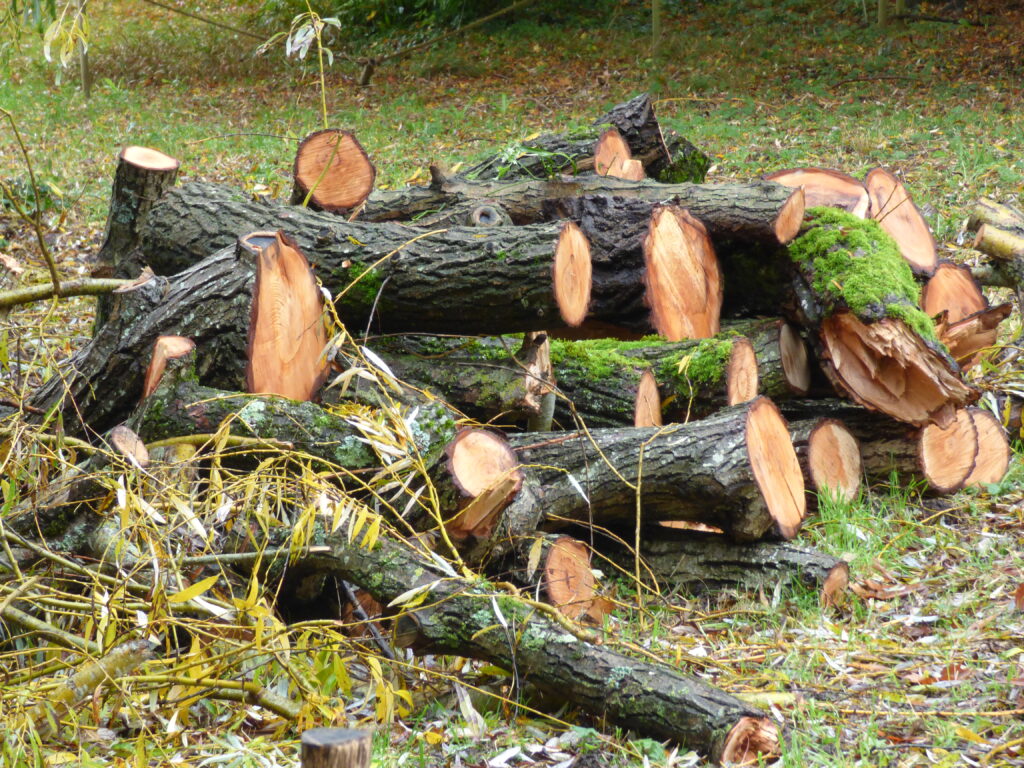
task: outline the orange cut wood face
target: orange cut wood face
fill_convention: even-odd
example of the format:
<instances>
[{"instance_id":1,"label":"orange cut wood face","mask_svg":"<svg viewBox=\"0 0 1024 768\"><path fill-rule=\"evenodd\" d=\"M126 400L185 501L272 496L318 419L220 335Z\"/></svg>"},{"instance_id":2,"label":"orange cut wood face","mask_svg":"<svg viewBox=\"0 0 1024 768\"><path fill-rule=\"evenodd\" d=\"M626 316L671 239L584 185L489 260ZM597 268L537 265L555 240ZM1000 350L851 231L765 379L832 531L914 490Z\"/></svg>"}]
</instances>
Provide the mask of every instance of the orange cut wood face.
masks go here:
<instances>
[{"instance_id":1,"label":"orange cut wood face","mask_svg":"<svg viewBox=\"0 0 1024 768\"><path fill-rule=\"evenodd\" d=\"M979 450L978 433L969 409L959 409L950 424L944 427L931 423L922 429L918 441L918 452L922 473L932 488L941 493L951 493L961 488L975 468Z\"/></svg>"},{"instance_id":2,"label":"orange cut wood face","mask_svg":"<svg viewBox=\"0 0 1024 768\"><path fill-rule=\"evenodd\" d=\"M255 249L257 265L251 312L248 349L247 388L250 393L273 394L304 401L312 400L328 375L328 363L324 355L327 339L322 310L323 299L308 262L296 245L279 231L265 248L250 242L250 248Z\"/></svg>"},{"instance_id":3,"label":"orange cut wood face","mask_svg":"<svg viewBox=\"0 0 1024 768\"><path fill-rule=\"evenodd\" d=\"M562 320L570 327L579 326L585 318L590 304L592 284L592 261L589 241L575 222L567 221L562 226L555 247L552 271L552 288Z\"/></svg>"},{"instance_id":4,"label":"orange cut wood face","mask_svg":"<svg viewBox=\"0 0 1024 768\"><path fill-rule=\"evenodd\" d=\"M990 412L974 407L968 409L977 433L978 451L974 468L964 482L965 487L993 484L1001 482L1008 471L1011 455L1010 447L1006 432L997 418Z\"/></svg>"},{"instance_id":5,"label":"orange cut wood face","mask_svg":"<svg viewBox=\"0 0 1024 768\"><path fill-rule=\"evenodd\" d=\"M945 311L947 323L955 323L970 315L988 308L988 302L972 274L970 269L950 262L943 262L938 265L933 276L922 286L920 305L929 316L934 317Z\"/></svg>"},{"instance_id":6,"label":"orange cut wood face","mask_svg":"<svg viewBox=\"0 0 1024 768\"><path fill-rule=\"evenodd\" d=\"M653 372L649 369L643 372L639 381L634 406L634 426L639 427L659 426L663 425L661 402L657 381Z\"/></svg>"},{"instance_id":7,"label":"orange cut wood face","mask_svg":"<svg viewBox=\"0 0 1024 768\"><path fill-rule=\"evenodd\" d=\"M351 132L329 129L310 134L300 144L296 157L294 169L295 182L304 195L313 189L311 200L318 206L326 211L341 212L349 210L361 204L372 191L375 179L376 169L363 148Z\"/></svg>"},{"instance_id":8,"label":"orange cut wood face","mask_svg":"<svg viewBox=\"0 0 1024 768\"><path fill-rule=\"evenodd\" d=\"M154 149L138 146L128 146L121 151L121 159L139 168L151 170L168 172L177 170L181 164L178 160Z\"/></svg>"},{"instance_id":9,"label":"orange cut wood face","mask_svg":"<svg viewBox=\"0 0 1024 768\"><path fill-rule=\"evenodd\" d=\"M651 323L660 335L671 341L707 338L719 333L722 301L722 283L718 262L710 239L703 225L686 211L676 206L655 206L644 242L646 302L651 309Z\"/></svg>"},{"instance_id":10,"label":"orange cut wood face","mask_svg":"<svg viewBox=\"0 0 1024 768\"><path fill-rule=\"evenodd\" d=\"M780 354L784 377L789 387L797 394L804 395L810 390L811 374L807 345L793 326L784 322L780 330Z\"/></svg>"},{"instance_id":11,"label":"orange cut wood face","mask_svg":"<svg viewBox=\"0 0 1024 768\"><path fill-rule=\"evenodd\" d=\"M596 594L596 581L590 566L590 553L586 544L568 536L560 536L551 546L544 567L544 584L549 600L566 617L575 620L587 612Z\"/></svg>"},{"instance_id":12,"label":"orange cut wood face","mask_svg":"<svg viewBox=\"0 0 1024 768\"><path fill-rule=\"evenodd\" d=\"M787 540L795 537L806 514L807 504L802 471L792 441L787 424L775 404L767 397L759 397L750 406L747 412L745 428L747 453L754 476L769 512L781 536Z\"/></svg>"},{"instance_id":13,"label":"orange cut wood face","mask_svg":"<svg viewBox=\"0 0 1024 768\"><path fill-rule=\"evenodd\" d=\"M807 207L827 206L841 208L860 218L866 218L869 210L870 200L867 190L863 183L851 176L834 170L811 167L782 170L766 175L765 179L793 188L803 188Z\"/></svg>"},{"instance_id":14,"label":"orange cut wood face","mask_svg":"<svg viewBox=\"0 0 1024 768\"><path fill-rule=\"evenodd\" d=\"M733 340L732 348L727 367L727 405L734 405L752 400L757 397L759 384L756 353L750 341L744 337L740 337Z\"/></svg>"},{"instance_id":15,"label":"orange cut wood face","mask_svg":"<svg viewBox=\"0 0 1024 768\"><path fill-rule=\"evenodd\" d=\"M982 352L996 345L999 324L1011 314L1013 307L1012 303L1005 303L972 314L954 323L948 323L946 313L940 314L936 322L936 332L941 342L947 346L951 354L964 372L980 362L983 357Z\"/></svg>"},{"instance_id":16,"label":"orange cut wood face","mask_svg":"<svg viewBox=\"0 0 1024 768\"><path fill-rule=\"evenodd\" d=\"M825 419L814 427L808 439L808 465L812 483L817 491L830 494L834 497L846 501L851 501L856 498L860 488L862 469L860 447L858 441L840 422L830 419Z\"/></svg>"},{"instance_id":17,"label":"orange cut wood face","mask_svg":"<svg viewBox=\"0 0 1024 768\"><path fill-rule=\"evenodd\" d=\"M935 242L926 222L902 183L885 169L877 168L868 173L865 184L871 199L870 214L896 242L902 255L916 274L930 276L935 272L938 260Z\"/></svg>"},{"instance_id":18,"label":"orange cut wood face","mask_svg":"<svg viewBox=\"0 0 1024 768\"><path fill-rule=\"evenodd\" d=\"M601 134L595 148L594 164L595 172L599 175L615 177L628 180L639 181L645 179L645 171L640 160L633 159L627 142L615 128L610 128Z\"/></svg>"},{"instance_id":19,"label":"orange cut wood face","mask_svg":"<svg viewBox=\"0 0 1024 768\"><path fill-rule=\"evenodd\" d=\"M156 340L151 360L146 372L143 389L142 399L144 400L153 394L159 384L166 369L167 360L180 358L192 351L195 347L194 342L190 339L180 336L161 336Z\"/></svg>"}]
</instances>

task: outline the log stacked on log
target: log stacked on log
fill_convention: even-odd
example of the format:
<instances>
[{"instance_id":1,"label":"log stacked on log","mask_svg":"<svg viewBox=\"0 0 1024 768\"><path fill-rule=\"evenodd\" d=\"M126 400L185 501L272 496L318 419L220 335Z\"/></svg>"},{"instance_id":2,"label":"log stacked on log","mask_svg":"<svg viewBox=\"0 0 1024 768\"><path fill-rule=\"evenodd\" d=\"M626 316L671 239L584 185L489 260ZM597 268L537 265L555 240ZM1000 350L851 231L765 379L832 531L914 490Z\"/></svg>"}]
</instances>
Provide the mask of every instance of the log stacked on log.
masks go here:
<instances>
[{"instance_id":1,"label":"log stacked on log","mask_svg":"<svg viewBox=\"0 0 1024 768\"><path fill-rule=\"evenodd\" d=\"M647 100L614 109L589 141L590 174L529 179L532 160L523 157L514 181L485 163L459 179L436 175L431 186L373 193L354 221L300 207L250 201L237 191L201 183L170 189L135 221L136 254L159 275L114 299L108 320L68 369L37 392L33 405L59 408L69 432L104 432L126 418L144 441L219 432L244 445L288 445L368 504L367 473L389 478L395 525L437 544L431 561L391 534L372 552L337 538L329 554L308 555L300 566L349 579L383 602L435 581L432 607L404 612L401 632L417 648L470 655L525 669L538 683L654 737L683 738L714 755L754 758L774 752L775 730L759 715L658 667L640 667L593 645L551 650L555 631L523 617L523 633L551 647L519 642L513 659L498 619L471 599L478 587L438 568L444 554L492 576L507 576L554 603L563 620L601 620L590 557L626 557L602 546L595 532L641 542L640 555L651 559L656 577L681 583L761 585L802 578L833 603L846 582L845 563L783 543L796 536L808 510L808 489L848 502L860 494L861 478L920 477L937 493L999 480L1007 467L1007 441L996 420L968 406L977 397L955 360L971 361L1009 309L993 308L960 268L930 263L935 243L902 185L886 172L872 171L865 184L831 170L795 169L752 184L683 184L617 179L600 172L665 169L672 159ZM604 679L562 680L583 651L595 670L613 664L630 690L621 696ZM328 345L324 325L324 293L346 331ZM672 530L673 550L658 550L660 523L703 530ZM334 161L305 177L306 196ZM428 229L412 219L433 209ZM921 291L913 273L934 275ZM361 205L317 203L324 211ZM328 365L341 373L326 389ZM836 393L861 406L826 399ZM467 417L490 426L459 425Z\"/></svg>"}]
</instances>

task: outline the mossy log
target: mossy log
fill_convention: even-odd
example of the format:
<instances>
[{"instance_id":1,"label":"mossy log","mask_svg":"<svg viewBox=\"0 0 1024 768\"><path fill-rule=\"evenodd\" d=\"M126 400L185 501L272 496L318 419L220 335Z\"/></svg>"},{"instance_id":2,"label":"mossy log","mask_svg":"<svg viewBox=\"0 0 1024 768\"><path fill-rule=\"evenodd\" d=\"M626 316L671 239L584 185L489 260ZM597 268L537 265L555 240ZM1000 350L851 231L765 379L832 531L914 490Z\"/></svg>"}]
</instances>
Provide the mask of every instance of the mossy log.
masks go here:
<instances>
[{"instance_id":1,"label":"mossy log","mask_svg":"<svg viewBox=\"0 0 1024 768\"><path fill-rule=\"evenodd\" d=\"M97 267L93 272L92 277L135 278L142 271L143 265L139 263L136 249L140 240L140 231L152 207L175 182L180 165L179 161L156 150L137 146L128 146L119 153L111 194L104 240L97 255ZM103 325L110 311L113 299L109 294L98 298L94 331Z\"/></svg>"},{"instance_id":2,"label":"mossy log","mask_svg":"<svg viewBox=\"0 0 1024 768\"><path fill-rule=\"evenodd\" d=\"M795 268L795 318L809 330L819 350L818 358L836 389L861 404L918 427L934 422L944 426L951 423L958 408L973 400L978 394L960 378L958 367L937 339L931 318L918 307L919 288L910 269L893 242L874 221L861 220L839 209L817 208L810 211L803 233L788 249Z\"/></svg>"},{"instance_id":3,"label":"mossy log","mask_svg":"<svg viewBox=\"0 0 1024 768\"><path fill-rule=\"evenodd\" d=\"M291 206L250 202L239 192L195 182L169 192L152 211L147 221L143 252L151 268L166 275L255 230L278 229L287 234L315 267L316 275L333 295L334 308L341 320L352 328L443 333L496 333L538 330L580 323L579 313L586 311L590 260L589 251L573 226L562 223L538 224L530 227L452 228L435 232L420 232L397 224L373 225L346 222L334 216Z\"/></svg>"},{"instance_id":4,"label":"mossy log","mask_svg":"<svg viewBox=\"0 0 1024 768\"><path fill-rule=\"evenodd\" d=\"M633 526L639 513L643 521L690 520L719 528L737 540L757 540L774 531L786 538L794 537L807 509L802 476L785 422L769 399L759 398L752 402L732 407L702 421L649 428L613 428L567 433L524 433L508 437L527 477L535 479L547 529L591 522L606 526Z\"/></svg>"},{"instance_id":5,"label":"mossy log","mask_svg":"<svg viewBox=\"0 0 1024 768\"><path fill-rule=\"evenodd\" d=\"M702 182L710 165L709 158L689 142L673 132L664 137L649 94L642 94L627 102L617 105L596 119L590 127L565 134L544 134L515 146L514 154L507 148L478 162L463 172L465 178L478 181L528 178L543 179L559 173L575 174L594 170L594 149L602 130L610 126L616 128L628 145L633 157L642 163L650 176L664 182Z\"/></svg>"},{"instance_id":6,"label":"mossy log","mask_svg":"<svg viewBox=\"0 0 1024 768\"><path fill-rule=\"evenodd\" d=\"M361 548L345 535L333 535L314 551L299 556L291 568L329 573L367 589L381 604L388 604L417 585L430 589L424 606L408 611L398 621L409 630L399 633L416 652L451 654L489 661L517 673L525 682L643 736L669 740L702 752L715 762L739 762L777 755L779 734L774 724L760 712L704 682L686 676L669 667L636 660L571 634L520 599L486 589L482 582L469 582L408 546L383 537L373 549Z\"/></svg>"},{"instance_id":7,"label":"mossy log","mask_svg":"<svg viewBox=\"0 0 1024 768\"><path fill-rule=\"evenodd\" d=\"M719 534L660 528L646 528L641 536L641 574L652 574L662 589L686 589L701 593L732 588L773 590L779 586L798 584L819 591L823 603L834 603L849 583L849 568L844 560L789 542L736 543ZM605 546L603 541L599 551L606 554L617 566L630 573L635 572L634 554L620 545Z\"/></svg>"}]
</instances>

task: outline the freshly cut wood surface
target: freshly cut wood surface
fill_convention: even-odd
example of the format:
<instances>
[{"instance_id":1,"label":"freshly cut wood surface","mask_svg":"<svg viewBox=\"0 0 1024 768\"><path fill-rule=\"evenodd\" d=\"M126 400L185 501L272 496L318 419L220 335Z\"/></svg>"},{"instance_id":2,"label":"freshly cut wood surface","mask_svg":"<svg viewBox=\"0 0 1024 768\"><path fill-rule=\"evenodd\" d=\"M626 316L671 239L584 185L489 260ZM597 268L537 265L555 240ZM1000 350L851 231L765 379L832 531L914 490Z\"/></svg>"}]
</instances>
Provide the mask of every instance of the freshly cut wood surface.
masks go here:
<instances>
[{"instance_id":1,"label":"freshly cut wood surface","mask_svg":"<svg viewBox=\"0 0 1024 768\"><path fill-rule=\"evenodd\" d=\"M934 238L927 224L902 183L884 168L876 168L866 175L865 184L871 197L871 216L879 222L883 229L895 239L903 256L916 274L930 276L935 271L938 260Z\"/></svg>"},{"instance_id":2,"label":"freshly cut wood surface","mask_svg":"<svg viewBox=\"0 0 1024 768\"><path fill-rule=\"evenodd\" d=\"M796 394L803 395L807 393L810 387L811 379L811 371L807 346L795 328L790 323L783 323L780 330L779 343L783 373L786 382Z\"/></svg>"},{"instance_id":3,"label":"freshly cut wood surface","mask_svg":"<svg viewBox=\"0 0 1024 768\"><path fill-rule=\"evenodd\" d=\"M939 338L949 349L950 353L960 366L965 371L977 364L981 358L980 352L996 345L998 337L998 325L1012 313L1013 307L1012 303L1005 303L973 313L954 323L949 323L941 315L935 329Z\"/></svg>"},{"instance_id":4,"label":"freshly cut wood surface","mask_svg":"<svg viewBox=\"0 0 1024 768\"><path fill-rule=\"evenodd\" d=\"M335 213L351 210L366 200L373 188L376 170L362 146L351 132L332 129L326 129L309 134L299 145L293 171L295 189L292 200L293 204L301 204L309 195L309 202L316 208Z\"/></svg>"},{"instance_id":5,"label":"freshly cut wood surface","mask_svg":"<svg viewBox=\"0 0 1024 768\"><path fill-rule=\"evenodd\" d=\"M118 425L107 434L107 441L110 447L119 455L129 459L132 464L143 469L149 465L149 454L143 441L132 429L125 425Z\"/></svg>"},{"instance_id":6,"label":"freshly cut wood surface","mask_svg":"<svg viewBox=\"0 0 1024 768\"><path fill-rule=\"evenodd\" d=\"M180 161L155 149L139 146L127 146L120 154L121 159L141 169L166 172L179 170Z\"/></svg>"},{"instance_id":7,"label":"freshly cut wood surface","mask_svg":"<svg viewBox=\"0 0 1024 768\"><path fill-rule=\"evenodd\" d=\"M569 536L557 536L543 558L543 583L548 599L566 617L575 620L588 612L596 593L596 582L590 564L590 551L586 544Z\"/></svg>"},{"instance_id":8,"label":"freshly cut wood surface","mask_svg":"<svg viewBox=\"0 0 1024 768\"><path fill-rule=\"evenodd\" d=\"M634 426L639 427L659 426L663 423L661 403L657 379L651 370L647 369L641 375L636 390L634 413Z\"/></svg>"},{"instance_id":9,"label":"freshly cut wood surface","mask_svg":"<svg viewBox=\"0 0 1024 768\"><path fill-rule=\"evenodd\" d=\"M729 358L728 367L727 401L730 406L750 401L757 397L759 390L758 369L757 360L754 348L749 339L741 337L734 340Z\"/></svg>"},{"instance_id":10,"label":"freshly cut wood surface","mask_svg":"<svg viewBox=\"0 0 1024 768\"><path fill-rule=\"evenodd\" d=\"M939 263L934 273L923 286L921 293L921 307L929 315L934 317L942 312L946 312L946 322L955 323L970 315L988 308L988 302L969 268L946 261Z\"/></svg>"},{"instance_id":11,"label":"freshly cut wood surface","mask_svg":"<svg viewBox=\"0 0 1024 768\"><path fill-rule=\"evenodd\" d=\"M658 333L670 341L709 337L718 333L722 298L722 285L716 257L705 227L686 211L676 206L658 206L652 213L649 232L644 242L646 270L647 302L651 308L651 321Z\"/></svg>"},{"instance_id":12,"label":"freshly cut wood surface","mask_svg":"<svg viewBox=\"0 0 1024 768\"><path fill-rule=\"evenodd\" d=\"M978 444L978 453L974 468L964 482L965 487L1001 482L1009 468L1011 452L1006 432L997 418L989 411L974 407L966 409L972 418L977 434Z\"/></svg>"},{"instance_id":13,"label":"freshly cut wood surface","mask_svg":"<svg viewBox=\"0 0 1024 768\"><path fill-rule=\"evenodd\" d=\"M266 246L267 233L259 233L245 241L256 251L256 276L253 291L246 374L247 390L252 393L275 394L297 400L311 401L325 380L329 369L323 353L327 340L323 316L323 299L307 260L295 243L281 232L277 232Z\"/></svg>"},{"instance_id":14,"label":"freshly cut wood surface","mask_svg":"<svg viewBox=\"0 0 1024 768\"><path fill-rule=\"evenodd\" d=\"M470 538L485 540L491 536L498 522L501 513L519 493L523 485L523 474L518 467L518 460L503 437L498 433L480 429L461 429L445 451L447 458L445 468L446 476L456 490L455 499L446 498L443 487L438 490L444 506L455 508L459 512L446 526L448 533L458 540Z\"/></svg>"},{"instance_id":15,"label":"freshly cut wood surface","mask_svg":"<svg viewBox=\"0 0 1024 768\"><path fill-rule=\"evenodd\" d=\"M963 487L967 479L974 470L979 452L978 432L970 411L965 408L957 411L954 419L946 428L932 423L922 429L919 438L919 455L923 472L929 479L933 488L942 493L951 493Z\"/></svg>"},{"instance_id":16,"label":"freshly cut wood surface","mask_svg":"<svg viewBox=\"0 0 1024 768\"><path fill-rule=\"evenodd\" d=\"M615 177L637 181L642 180L645 176L643 165L640 161L632 158L629 146L618 131L614 128L610 128L601 134L596 144L594 154L594 169L598 175Z\"/></svg>"},{"instance_id":17,"label":"freshly cut wood surface","mask_svg":"<svg viewBox=\"0 0 1024 768\"><path fill-rule=\"evenodd\" d=\"M806 501L801 471L785 420L773 402L767 398L762 397L754 401L747 413L747 449L753 471L768 507L783 538L788 539L794 538L806 513Z\"/></svg>"},{"instance_id":18,"label":"freshly cut wood surface","mask_svg":"<svg viewBox=\"0 0 1024 768\"><path fill-rule=\"evenodd\" d=\"M855 499L860 489L862 472L862 466L859 442L840 421L832 419L823 419L811 430L808 440L808 450L807 457L809 473L815 490L830 493L834 496L847 501Z\"/></svg>"},{"instance_id":19,"label":"freshly cut wood surface","mask_svg":"<svg viewBox=\"0 0 1024 768\"><path fill-rule=\"evenodd\" d=\"M146 399L154 392L162 377L169 359L179 358L189 353L196 347L191 339L181 336L160 336L155 342L151 359L146 371L143 387L142 400Z\"/></svg>"},{"instance_id":20,"label":"freshly cut wood surface","mask_svg":"<svg viewBox=\"0 0 1024 768\"><path fill-rule=\"evenodd\" d=\"M765 175L764 179L795 188L803 188L806 207L826 206L841 207L859 218L866 218L870 205L870 198L867 190L862 182L851 176L834 170L812 167L781 170Z\"/></svg>"},{"instance_id":21,"label":"freshly cut wood surface","mask_svg":"<svg viewBox=\"0 0 1024 768\"><path fill-rule=\"evenodd\" d=\"M898 320L886 318L870 324L862 323L852 312L838 312L822 321L820 336L828 362L826 369L837 385L857 402L867 407L879 410L897 419L920 426L933 422L946 426L953 420L955 408L971 401L977 394L959 376L952 366L930 348L923 339Z\"/></svg>"},{"instance_id":22,"label":"freshly cut wood surface","mask_svg":"<svg viewBox=\"0 0 1024 768\"><path fill-rule=\"evenodd\" d=\"M564 222L556 244L553 266L553 290L562 320L570 327L580 326L586 316L590 303L592 279L592 268L589 242L574 222Z\"/></svg>"}]
</instances>

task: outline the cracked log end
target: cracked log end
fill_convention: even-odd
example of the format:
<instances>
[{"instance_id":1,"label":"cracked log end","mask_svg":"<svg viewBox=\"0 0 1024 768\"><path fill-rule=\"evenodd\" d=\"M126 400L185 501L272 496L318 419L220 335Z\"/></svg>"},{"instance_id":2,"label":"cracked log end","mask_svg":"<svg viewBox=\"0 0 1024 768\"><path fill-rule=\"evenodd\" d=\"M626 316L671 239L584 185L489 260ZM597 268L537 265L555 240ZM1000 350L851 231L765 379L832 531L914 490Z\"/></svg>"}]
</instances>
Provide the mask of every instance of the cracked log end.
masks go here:
<instances>
[{"instance_id":1,"label":"cracked log end","mask_svg":"<svg viewBox=\"0 0 1024 768\"><path fill-rule=\"evenodd\" d=\"M559 536L551 546L548 552L543 571L543 581L549 602L569 619L576 620L589 611L596 594L596 581L590 566L590 552L586 544L568 536Z\"/></svg>"},{"instance_id":2,"label":"cracked log end","mask_svg":"<svg viewBox=\"0 0 1024 768\"><path fill-rule=\"evenodd\" d=\"M787 424L776 405L767 397L759 397L748 408L745 425L747 453L754 476L770 515L774 520L781 536L786 539L792 539L798 531L806 512L806 498L802 471L791 438Z\"/></svg>"},{"instance_id":3,"label":"cracked log end","mask_svg":"<svg viewBox=\"0 0 1024 768\"><path fill-rule=\"evenodd\" d=\"M659 426L663 425L661 403L657 381L653 372L649 369L643 372L638 383L634 409L634 426L639 427Z\"/></svg>"},{"instance_id":4,"label":"cracked log end","mask_svg":"<svg viewBox=\"0 0 1024 768\"><path fill-rule=\"evenodd\" d=\"M959 409L949 426L943 427L936 424L929 424L922 429L918 438L918 456L922 472L932 488L940 493L951 493L962 488L975 467L979 451L978 433L969 409Z\"/></svg>"},{"instance_id":5,"label":"cracked log end","mask_svg":"<svg viewBox=\"0 0 1024 768\"><path fill-rule=\"evenodd\" d=\"M150 461L147 449L141 438L132 430L128 426L118 425L107 434L106 439L112 450L118 454L128 459L130 463L142 468L148 467Z\"/></svg>"},{"instance_id":6,"label":"cracked log end","mask_svg":"<svg viewBox=\"0 0 1024 768\"><path fill-rule=\"evenodd\" d=\"M975 486L984 484L999 483L1008 471L1011 453L1008 439L1006 433L998 419L990 412L974 407L966 409L971 416L977 434L978 452L974 468L964 482L965 487Z\"/></svg>"},{"instance_id":7,"label":"cracked log end","mask_svg":"<svg viewBox=\"0 0 1024 768\"><path fill-rule=\"evenodd\" d=\"M756 355L752 344L746 337L740 337L733 341L732 348L727 366L727 405L734 405L750 401L757 397L759 384Z\"/></svg>"},{"instance_id":8,"label":"cracked log end","mask_svg":"<svg viewBox=\"0 0 1024 768\"><path fill-rule=\"evenodd\" d=\"M722 765L752 765L764 760L769 761L781 755L780 738L777 726L770 719L746 716L741 718L728 734L723 745L719 760Z\"/></svg>"},{"instance_id":9,"label":"cracked log end","mask_svg":"<svg viewBox=\"0 0 1024 768\"><path fill-rule=\"evenodd\" d=\"M813 428L808 439L808 465L810 477L815 490L827 492L845 501L852 501L859 493L862 471L862 465L859 443L840 421L832 419L823 419Z\"/></svg>"},{"instance_id":10,"label":"cracked log end","mask_svg":"<svg viewBox=\"0 0 1024 768\"><path fill-rule=\"evenodd\" d=\"M482 540L489 537L497 522L499 513L514 499L522 487L523 479L516 456L500 434L486 430L469 428L461 430L445 449L447 472L455 488L464 497L460 503L461 511L446 527L452 536L462 539L472 536Z\"/></svg>"},{"instance_id":11,"label":"cracked log end","mask_svg":"<svg viewBox=\"0 0 1024 768\"><path fill-rule=\"evenodd\" d=\"M327 343L322 313L322 298L307 260L295 243L278 231L270 241L266 233L257 233L244 241L256 254L256 272L251 309L246 374L247 391L251 393L275 394L296 400L309 401L314 397L328 375L328 364L322 353Z\"/></svg>"},{"instance_id":12,"label":"cracked log end","mask_svg":"<svg viewBox=\"0 0 1024 768\"><path fill-rule=\"evenodd\" d=\"M861 405L887 414L898 420L919 426L934 422L944 426L950 422L956 408L972 400L975 393L959 376L950 363L900 320L889 317L865 326L853 313L843 311L826 318L821 325L820 336L827 358L825 368L835 383Z\"/></svg>"},{"instance_id":13,"label":"cracked log end","mask_svg":"<svg viewBox=\"0 0 1024 768\"><path fill-rule=\"evenodd\" d=\"M782 170L766 175L764 179L794 188L803 188L806 207L828 206L841 208L860 218L866 218L870 205L870 198L867 190L862 182L851 176L834 170L811 167Z\"/></svg>"},{"instance_id":14,"label":"cracked log end","mask_svg":"<svg viewBox=\"0 0 1024 768\"><path fill-rule=\"evenodd\" d=\"M595 172L602 176L610 176L635 181L642 181L645 177L644 167L641 161L633 158L628 144L616 128L610 128L601 134L595 146L594 161Z\"/></svg>"},{"instance_id":15,"label":"cracked log end","mask_svg":"<svg viewBox=\"0 0 1024 768\"><path fill-rule=\"evenodd\" d=\"M577 225L568 221L563 224L556 244L553 266L553 289L562 320L571 327L577 327L583 322L590 304L592 280L592 265L589 241Z\"/></svg>"},{"instance_id":16,"label":"cracked log end","mask_svg":"<svg viewBox=\"0 0 1024 768\"><path fill-rule=\"evenodd\" d=\"M935 272L937 265L936 244L926 222L903 185L895 176L882 168L875 168L866 175L865 184L871 198L871 217L877 220L881 226L897 243L901 253L916 274L930 276Z\"/></svg>"},{"instance_id":17,"label":"cracked log end","mask_svg":"<svg viewBox=\"0 0 1024 768\"><path fill-rule=\"evenodd\" d=\"M803 220L806 208L805 191L801 188L795 190L781 207L773 225L774 234L778 242L783 245L790 243L799 233Z\"/></svg>"},{"instance_id":18,"label":"cracked log end","mask_svg":"<svg viewBox=\"0 0 1024 768\"><path fill-rule=\"evenodd\" d=\"M981 358L980 352L995 345L998 340L998 325L1012 313L1013 305L1008 302L997 306L984 309L953 323L948 323L945 315L940 317L936 325L936 331L940 341L947 346L951 355L964 372L979 362Z\"/></svg>"},{"instance_id":19,"label":"cracked log end","mask_svg":"<svg viewBox=\"0 0 1024 768\"><path fill-rule=\"evenodd\" d=\"M375 181L376 169L363 148L351 132L329 129L311 133L299 144L294 165L295 192L292 203L301 203L315 185L310 202L320 209L335 213L348 211L364 202L371 192Z\"/></svg>"},{"instance_id":20,"label":"cracked log end","mask_svg":"<svg viewBox=\"0 0 1024 768\"><path fill-rule=\"evenodd\" d=\"M795 328L788 323L783 323L780 332L779 340L783 374L787 384L794 393L804 396L809 391L811 380L811 371L807 346Z\"/></svg>"},{"instance_id":21,"label":"cracked log end","mask_svg":"<svg viewBox=\"0 0 1024 768\"><path fill-rule=\"evenodd\" d=\"M948 323L955 323L968 316L986 309L989 305L970 269L950 262L942 262L937 267L931 278L926 282L921 291L920 306L929 316L934 317L945 311Z\"/></svg>"},{"instance_id":22,"label":"cracked log end","mask_svg":"<svg viewBox=\"0 0 1024 768\"><path fill-rule=\"evenodd\" d=\"M141 401L147 399L156 389L164 373L168 360L175 359L185 356L195 348L195 344L191 339L180 336L159 336L155 342L151 360L147 368L145 376Z\"/></svg>"},{"instance_id":23,"label":"cracked log end","mask_svg":"<svg viewBox=\"0 0 1024 768\"><path fill-rule=\"evenodd\" d=\"M651 323L658 333L670 341L711 337L720 331L719 320L722 302L722 282L718 264L712 244L703 225L686 211L676 206L655 206L643 246L645 265L646 301L651 310Z\"/></svg>"},{"instance_id":24,"label":"cracked log end","mask_svg":"<svg viewBox=\"0 0 1024 768\"><path fill-rule=\"evenodd\" d=\"M120 154L120 159L140 169L162 172L170 172L178 170L181 162L157 150L140 146L129 146L124 148Z\"/></svg>"}]
</instances>

